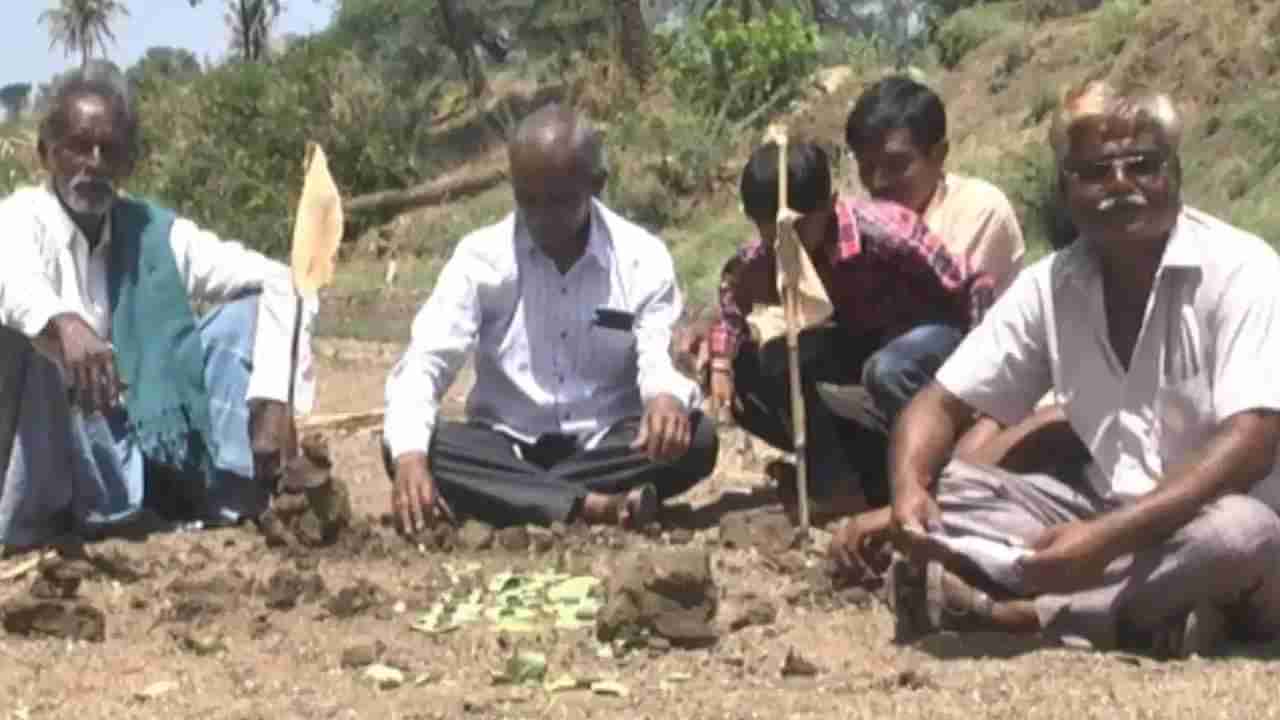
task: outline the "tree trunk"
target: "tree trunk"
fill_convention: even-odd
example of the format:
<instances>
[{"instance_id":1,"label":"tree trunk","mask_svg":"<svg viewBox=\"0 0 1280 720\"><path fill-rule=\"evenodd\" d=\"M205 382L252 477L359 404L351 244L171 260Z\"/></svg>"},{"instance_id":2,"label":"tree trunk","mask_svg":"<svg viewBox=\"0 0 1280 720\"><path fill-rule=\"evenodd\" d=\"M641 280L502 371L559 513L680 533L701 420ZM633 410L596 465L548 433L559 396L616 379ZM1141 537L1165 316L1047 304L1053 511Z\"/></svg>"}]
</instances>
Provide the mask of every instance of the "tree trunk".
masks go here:
<instances>
[{"instance_id":1,"label":"tree trunk","mask_svg":"<svg viewBox=\"0 0 1280 720\"><path fill-rule=\"evenodd\" d=\"M353 198L344 202L344 209L350 213L366 211L400 212L409 209L433 205L482 192L505 181L508 176L507 168L503 167L448 176L402 190L381 191Z\"/></svg>"},{"instance_id":2,"label":"tree trunk","mask_svg":"<svg viewBox=\"0 0 1280 720\"><path fill-rule=\"evenodd\" d=\"M616 0L616 7L618 14L618 47L623 61L632 77L641 85L646 84L652 75L653 63L649 29L644 17L640 0Z\"/></svg>"},{"instance_id":3,"label":"tree trunk","mask_svg":"<svg viewBox=\"0 0 1280 720\"><path fill-rule=\"evenodd\" d=\"M487 90L487 81L474 50L476 40L473 25L458 5L457 0L439 0L440 19L446 42L458 60L462 73L470 88L473 97L482 97Z\"/></svg>"}]
</instances>

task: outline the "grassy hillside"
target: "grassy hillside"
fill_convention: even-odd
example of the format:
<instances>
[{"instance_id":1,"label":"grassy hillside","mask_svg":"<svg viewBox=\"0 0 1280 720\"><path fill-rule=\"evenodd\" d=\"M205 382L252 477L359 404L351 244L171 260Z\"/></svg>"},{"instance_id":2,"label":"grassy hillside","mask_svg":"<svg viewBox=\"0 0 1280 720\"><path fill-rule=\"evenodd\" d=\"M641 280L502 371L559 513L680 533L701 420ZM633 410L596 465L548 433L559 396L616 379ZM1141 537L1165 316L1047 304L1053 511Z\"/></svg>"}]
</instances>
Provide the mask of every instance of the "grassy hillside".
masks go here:
<instances>
[{"instance_id":1,"label":"grassy hillside","mask_svg":"<svg viewBox=\"0 0 1280 720\"><path fill-rule=\"evenodd\" d=\"M1022 219L1033 258L1047 252L1054 170L1045 137L1061 87L1092 77L1138 80L1175 94L1185 108L1187 123L1183 151L1188 201L1276 242L1280 236L1280 168L1280 50L1280 4L1242 0L1166 0L1156 3L1110 0L1095 12L1062 19L1028 22L1021 2L991 3L964 10L949 19L938 34L939 43L918 63L947 101L951 126L951 168L994 181L1010 196ZM685 200L689 208L674 223L650 223L671 245L689 303L695 308L713 302L719 266L750 229L737 210L734 177L758 132L749 131L725 155L714 184ZM402 292L370 291L368 277L382 278L386 261L356 260L343 285L385 301L392 297L405 306L393 314L405 318L427 293L431 276L461 234L510 210L509 191L505 185L444 209L433 209L398 219L395 232ZM864 86L889 70L856 46L846 81L831 93L814 86L788 115L793 133L825 141L843 159L843 125L849 108ZM651 161L652 152L625 145L614 149L614 177L608 199L631 205L647 179L633 167ZM334 331L397 337L408 329L359 319L357 312L337 321ZM856 175L846 159L840 169L847 187L856 188Z\"/></svg>"}]
</instances>

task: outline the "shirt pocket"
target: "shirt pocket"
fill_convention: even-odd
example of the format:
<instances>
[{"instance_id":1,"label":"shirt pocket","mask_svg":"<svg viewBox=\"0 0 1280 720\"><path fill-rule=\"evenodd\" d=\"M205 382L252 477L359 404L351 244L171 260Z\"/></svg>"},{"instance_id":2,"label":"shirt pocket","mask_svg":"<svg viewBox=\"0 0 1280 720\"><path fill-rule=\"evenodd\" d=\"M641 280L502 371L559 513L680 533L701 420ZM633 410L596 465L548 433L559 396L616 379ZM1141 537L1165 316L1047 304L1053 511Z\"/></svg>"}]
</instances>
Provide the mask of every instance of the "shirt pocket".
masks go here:
<instances>
[{"instance_id":1,"label":"shirt pocket","mask_svg":"<svg viewBox=\"0 0 1280 720\"><path fill-rule=\"evenodd\" d=\"M634 380L636 369L636 335L634 331L627 331L592 325L588 328L588 347L584 348L587 355L583 369L586 376L599 383L614 384L628 379Z\"/></svg>"},{"instance_id":2,"label":"shirt pocket","mask_svg":"<svg viewBox=\"0 0 1280 720\"><path fill-rule=\"evenodd\" d=\"M1209 373L1202 370L1186 377L1163 379L1157 390L1154 405L1154 449L1158 456L1162 473L1177 464L1206 441L1211 429L1213 418L1213 399Z\"/></svg>"}]
</instances>

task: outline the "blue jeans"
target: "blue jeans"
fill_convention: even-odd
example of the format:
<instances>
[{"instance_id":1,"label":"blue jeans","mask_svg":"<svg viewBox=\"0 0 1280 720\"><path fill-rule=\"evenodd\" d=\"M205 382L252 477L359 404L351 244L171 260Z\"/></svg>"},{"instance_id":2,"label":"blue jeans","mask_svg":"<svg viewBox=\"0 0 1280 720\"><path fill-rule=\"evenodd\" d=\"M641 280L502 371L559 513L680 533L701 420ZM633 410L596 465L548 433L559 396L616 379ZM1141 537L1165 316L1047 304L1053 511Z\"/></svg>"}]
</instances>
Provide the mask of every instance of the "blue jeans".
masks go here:
<instances>
[{"instance_id":1,"label":"blue jeans","mask_svg":"<svg viewBox=\"0 0 1280 720\"><path fill-rule=\"evenodd\" d=\"M884 344L882 337L852 337L835 324L802 331L799 340L802 392L805 397L807 456L814 498L830 497L846 479L856 476L861 479L862 491L873 506L889 502L886 472L888 435L895 419L912 397L927 383L963 338L963 332L947 325L922 325ZM734 415L743 428L781 450L793 451L785 340L780 338L758 347L751 343L743 346L734 362L735 392L743 408ZM842 386L863 385L868 407L860 408L856 419L832 412L818 392L819 383Z\"/></svg>"},{"instance_id":2,"label":"blue jeans","mask_svg":"<svg viewBox=\"0 0 1280 720\"><path fill-rule=\"evenodd\" d=\"M162 474L170 492L192 499L189 519L212 524L232 523L265 510L270 497L254 480L246 394L251 371L258 296L254 294L220 306L197 322L205 348L205 378L210 404L214 472L206 477L188 477L160 471L148 464L126 429L127 419L123 410L88 417L70 406L60 373L54 365L33 351L25 338L13 332L0 333L0 363L18 366L17 407L4 409L15 414L8 464L0 488L0 543L13 546L32 546L69 532L96 538L136 526L149 516L149 494Z\"/></svg>"},{"instance_id":3,"label":"blue jeans","mask_svg":"<svg viewBox=\"0 0 1280 720\"><path fill-rule=\"evenodd\" d=\"M897 416L915 394L927 384L945 361L959 345L965 334L947 325L922 325L894 339L867 359L862 368L862 384L891 427Z\"/></svg>"}]
</instances>

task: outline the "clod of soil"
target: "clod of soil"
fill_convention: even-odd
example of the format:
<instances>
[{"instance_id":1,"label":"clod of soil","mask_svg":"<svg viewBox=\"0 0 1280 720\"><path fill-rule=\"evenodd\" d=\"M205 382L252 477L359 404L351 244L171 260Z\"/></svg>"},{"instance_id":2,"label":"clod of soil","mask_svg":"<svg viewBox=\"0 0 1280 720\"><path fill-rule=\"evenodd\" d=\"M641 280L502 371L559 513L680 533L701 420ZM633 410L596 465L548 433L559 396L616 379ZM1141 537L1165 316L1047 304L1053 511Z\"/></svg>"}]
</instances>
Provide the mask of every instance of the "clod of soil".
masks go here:
<instances>
[{"instance_id":1,"label":"clod of soil","mask_svg":"<svg viewBox=\"0 0 1280 720\"><path fill-rule=\"evenodd\" d=\"M781 673L782 677L810 677L815 676L820 673L820 668L816 664L800 655L794 648L790 648L781 669Z\"/></svg>"},{"instance_id":2,"label":"clod of soil","mask_svg":"<svg viewBox=\"0 0 1280 720\"><path fill-rule=\"evenodd\" d=\"M101 642L105 636L105 614L97 608L82 602L33 601L13 600L0 608L0 613L3 617L3 628L10 633L20 635L41 635L59 638Z\"/></svg>"},{"instance_id":3,"label":"clod of soil","mask_svg":"<svg viewBox=\"0 0 1280 720\"><path fill-rule=\"evenodd\" d=\"M526 528L522 526L512 526L497 531L496 536L498 546L509 552L522 552L529 548L531 540L528 532Z\"/></svg>"},{"instance_id":4,"label":"clod of soil","mask_svg":"<svg viewBox=\"0 0 1280 720\"><path fill-rule=\"evenodd\" d=\"M377 586L364 579L359 579L352 585L340 589L325 605L326 609L334 616L338 618L350 618L361 614L382 603L386 594Z\"/></svg>"},{"instance_id":5,"label":"clod of soil","mask_svg":"<svg viewBox=\"0 0 1280 720\"><path fill-rule=\"evenodd\" d=\"M673 530L669 533L668 540L670 544L675 546L686 545L693 541L695 536L692 530L685 528L678 528Z\"/></svg>"},{"instance_id":6,"label":"clod of soil","mask_svg":"<svg viewBox=\"0 0 1280 720\"><path fill-rule=\"evenodd\" d=\"M274 610L287 610L296 607L300 601L314 601L325 594L325 585L323 579L317 573L302 574L286 569L282 569L275 572L269 579L267 585L265 606Z\"/></svg>"},{"instance_id":7,"label":"clod of soil","mask_svg":"<svg viewBox=\"0 0 1280 720\"><path fill-rule=\"evenodd\" d=\"M373 664L378 661L385 649L385 644L380 641L371 642L360 642L349 646L342 651L340 662L341 667L349 669L362 668Z\"/></svg>"},{"instance_id":8,"label":"clod of soil","mask_svg":"<svg viewBox=\"0 0 1280 720\"><path fill-rule=\"evenodd\" d=\"M677 647L701 647L716 643L717 634L712 622L717 609L717 591L711 575L710 556L706 551L689 549L658 549L630 552L622 557L609 575L608 600L597 618L597 635L601 640L610 641L618 637L635 637L651 632L665 638Z\"/></svg>"},{"instance_id":9,"label":"clod of soil","mask_svg":"<svg viewBox=\"0 0 1280 720\"><path fill-rule=\"evenodd\" d=\"M530 543L535 551L539 553L545 553L550 551L554 546L556 541L556 537L553 531L547 528L536 526L528 526L526 530Z\"/></svg>"},{"instance_id":10,"label":"clod of soil","mask_svg":"<svg viewBox=\"0 0 1280 720\"><path fill-rule=\"evenodd\" d=\"M751 596L743 597L743 606L730 622L729 626L731 630L736 631L747 627L771 625L777 619L778 609L774 604L762 598Z\"/></svg>"},{"instance_id":11,"label":"clod of soil","mask_svg":"<svg viewBox=\"0 0 1280 720\"><path fill-rule=\"evenodd\" d=\"M727 548L747 549L754 546L762 552L772 555L781 555L791 548L794 538L794 531L790 522L784 514L776 512L742 512L727 514L721 521L719 531L720 542Z\"/></svg>"},{"instance_id":12,"label":"clod of soil","mask_svg":"<svg viewBox=\"0 0 1280 720\"><path fill-rule=\"evenodd\" d=\"M488 525L475 520L467 520L458 531L456 540L458 546L465 550L475 551L486 550L492 547L495 533L492 527Z\"/></svg>"}]
</instances>

